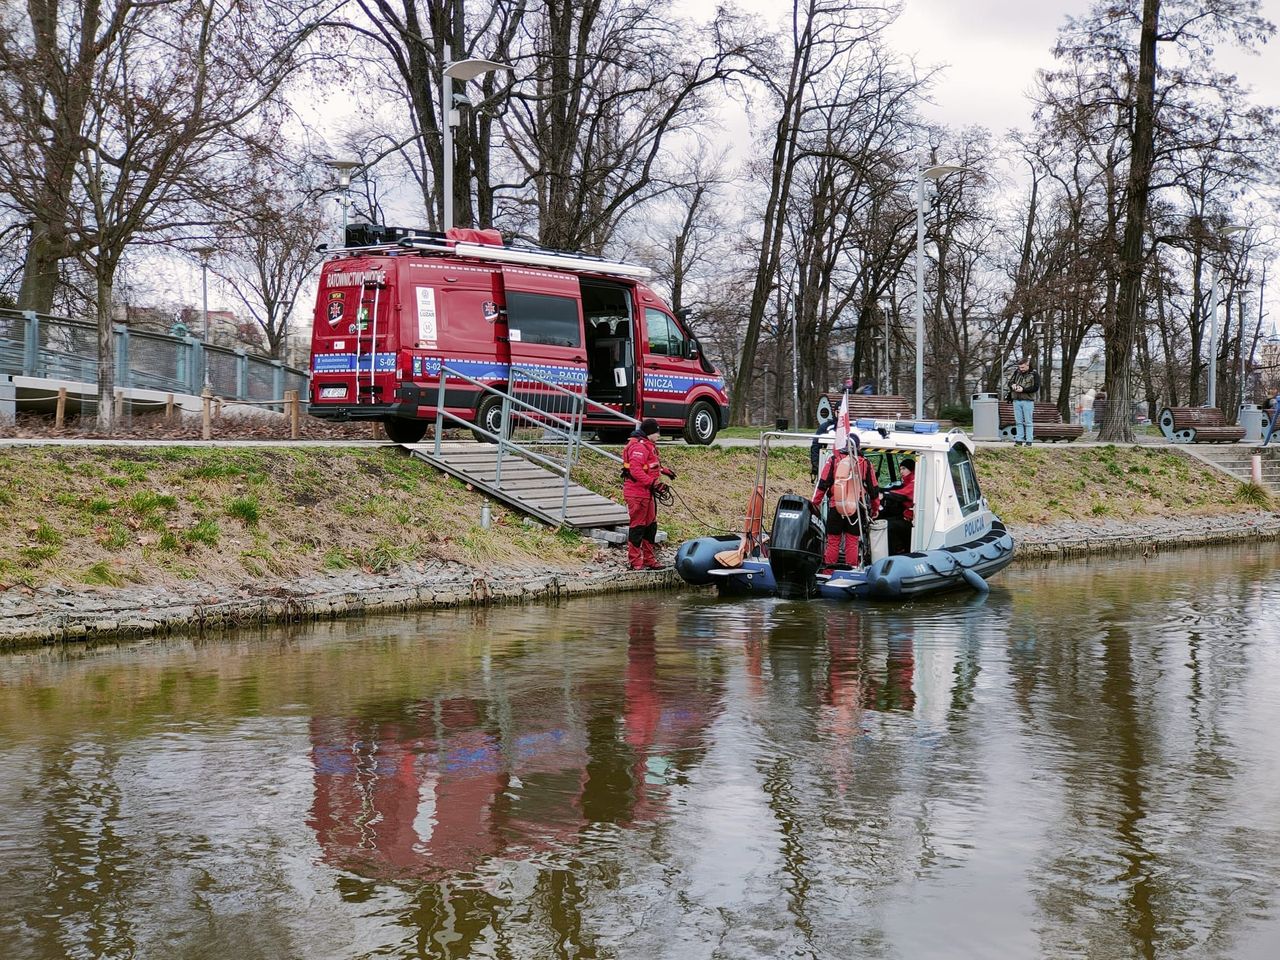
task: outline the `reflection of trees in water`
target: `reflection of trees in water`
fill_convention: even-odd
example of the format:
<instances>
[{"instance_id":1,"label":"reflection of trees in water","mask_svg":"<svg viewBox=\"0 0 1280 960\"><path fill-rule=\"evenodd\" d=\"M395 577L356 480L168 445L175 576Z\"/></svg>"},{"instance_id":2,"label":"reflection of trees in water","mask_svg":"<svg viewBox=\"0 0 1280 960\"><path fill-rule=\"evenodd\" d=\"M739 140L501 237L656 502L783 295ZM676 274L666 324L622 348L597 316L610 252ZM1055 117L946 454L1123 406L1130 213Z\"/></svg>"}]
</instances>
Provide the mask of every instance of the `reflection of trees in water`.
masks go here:
<instances>
[{"instance_id":1,"label":"reflection of trees in water","mask_svg":"<svg viewBox=\"0 0 1280 960\"><path fill-rule=\"evenodd\" d=\"M130 849L120 833L122 795L116 776L120 756L113 745L81 741L72 745L57 742L45 750L38 785L41 795L34 804L45 811L39 840L49 867L37 900L24 919L35 936L38 956L88 956L105 958L134 956L139 946L133 917L143 879L144 864L138 851Z\"/></svg>"},{"instance_id":2,"label":"reflection of trees in water","mask_svg":"<svg viewBox=\"0 0 1280 960\"><path fill-rule=\"evenodd\" d=\"M1232 740L1230 708L1255 670L1248 642L1228 624L1240 608L1238 578L1209 589L1155 590L1160 600L1144 603L1095 595L1066 623L1037 617L1036 655L1025 665L1038 679L1020 683L1029 724L1062 791L1065 814L1052 823L1051 850L1037 874L1037 900L1046 921L1041 933L1046 955L1068 954L1162 956L1211 946L1229 956L1231 939L1253 911L1267 910L1274 895L1274 882L1260 879L1277 869L1277 840L1271 825L1254 823L1236 791L1240 749Z\"/></svg>"}]
</instances>

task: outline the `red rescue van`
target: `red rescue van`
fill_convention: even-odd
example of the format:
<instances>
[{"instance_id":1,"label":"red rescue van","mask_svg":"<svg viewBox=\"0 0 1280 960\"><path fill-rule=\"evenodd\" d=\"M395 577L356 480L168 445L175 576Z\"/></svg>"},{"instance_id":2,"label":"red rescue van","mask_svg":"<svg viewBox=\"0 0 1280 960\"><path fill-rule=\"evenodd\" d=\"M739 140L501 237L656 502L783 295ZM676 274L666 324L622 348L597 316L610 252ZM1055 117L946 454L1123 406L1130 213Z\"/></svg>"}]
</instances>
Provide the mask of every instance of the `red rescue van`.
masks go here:
<instances>
[{"instance_id":1,"label":"red rescue van","mask_svg":"<svg viewBox=\"0 0 1280 960\"><path fill-rule=\"evenodd\" d=\"M322 266L313 325L310 414L328 420L380 420L395 442L417 442L435 417L441 365L497 389L504 389L513 363L632 418L655 417L664 433L681 433L689 443L708 444L727 421L728 403L723 381L683 322L644 282L648 269L579 254L505 245L497 231L457 229L441 234L362 226L350 228L347 247L335 251ZM459 378L446 378L445 410L496 434L501 428L501 399ZM631 425L589 406L585 426L611 442L626 437Z\"/></svg>"}]
</instances>

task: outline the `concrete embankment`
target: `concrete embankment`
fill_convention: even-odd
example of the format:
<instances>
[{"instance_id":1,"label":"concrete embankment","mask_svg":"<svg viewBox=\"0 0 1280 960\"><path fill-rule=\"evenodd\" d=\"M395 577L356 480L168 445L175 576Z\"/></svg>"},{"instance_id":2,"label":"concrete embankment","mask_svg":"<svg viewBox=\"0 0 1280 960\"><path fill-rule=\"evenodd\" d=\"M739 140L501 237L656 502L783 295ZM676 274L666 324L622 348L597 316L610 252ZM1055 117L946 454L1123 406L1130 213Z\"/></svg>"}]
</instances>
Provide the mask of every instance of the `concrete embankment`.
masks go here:
<instances>
[{"instance_id":1,"label":"concrete embankment","mask_svg":"<svg viewBox=\"0 0 1280 960\"><path fill-rule=\"evenodd\" d=\"M549 530L499 507L488 530L479 526L481 495L392 449L12 448L0 454L0 647L117 637L470 604L544 601L586 593L680 587L675 574L626 571L621 553L569 532ZM1280 518L1256 492L1202 470L1177 451L1107 447L979 451L984 490L1017 537L1019 559L1159 550L1280 537ZM673 545L691 536L734 529L755 480L755 450L664 446L664 460L679 472L677 501L661 517ZM805 450L780 451L770 471L771 492L812 490ZM588 471L587 483L607 494L616 486L616 466L604 461Z\"/></svg>"}]
</instances>

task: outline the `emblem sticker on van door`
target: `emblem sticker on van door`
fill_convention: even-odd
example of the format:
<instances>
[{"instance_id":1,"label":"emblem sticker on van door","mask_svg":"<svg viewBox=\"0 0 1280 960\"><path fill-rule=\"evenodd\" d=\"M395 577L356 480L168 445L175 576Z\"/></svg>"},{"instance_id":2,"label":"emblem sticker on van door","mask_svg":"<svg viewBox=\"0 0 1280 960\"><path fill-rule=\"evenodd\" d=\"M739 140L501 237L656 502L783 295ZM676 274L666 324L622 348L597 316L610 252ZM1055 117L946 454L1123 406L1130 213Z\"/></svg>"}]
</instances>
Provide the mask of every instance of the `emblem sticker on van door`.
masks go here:
<instances>
[{"instance_id":1,"label":"emblem sticker on van door","mask_svg":"<svg viewBox=\"0 0 1280 960\"><path fill-rule=\"evenodd\" d=\"M418 319L418 341L422 343L435 344L438 338L436 304L434 287L421 286L416 288Z\"/></svg>"}]
</instances>

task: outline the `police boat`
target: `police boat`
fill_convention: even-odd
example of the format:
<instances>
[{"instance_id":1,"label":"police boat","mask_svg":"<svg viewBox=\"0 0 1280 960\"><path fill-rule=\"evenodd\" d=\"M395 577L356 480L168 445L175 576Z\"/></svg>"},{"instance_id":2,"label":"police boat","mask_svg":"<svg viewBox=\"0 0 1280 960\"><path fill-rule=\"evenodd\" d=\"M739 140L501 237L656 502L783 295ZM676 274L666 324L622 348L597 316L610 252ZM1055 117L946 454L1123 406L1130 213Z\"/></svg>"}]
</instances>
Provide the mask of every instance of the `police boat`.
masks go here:
<instances>
[{"instance_id":1,"label":"police boat","mask_svg":"<svg viewBox=\"0 0 1280 960\"><path fill-rule=\"evenodd\" d=\"M903 600L960 588L986 593L988 579L1012 561L1014 541L981 492L973 461L974 442L961 430L940 431L938 423L923 421L857 419L850 428L875 471L881 492L892 492L901 484L903 460L914 459L914 515L904 553L889 553L888 520L867 520L859 538L870 545L861 555L833 568L824 567L825 509L813 507L810 500L790 492L777 498L771 527L766 531L763 526L769 455L775 440L786 436L811 440L811 435L770 431L761 435L757 483L747 510L742 537L710 536L685 541L676 553L675 570L690 585L715 585L722 595L886 601ZM829 434L818 439L829 458L836 438Z\"/></svg>"}]
</instances>

